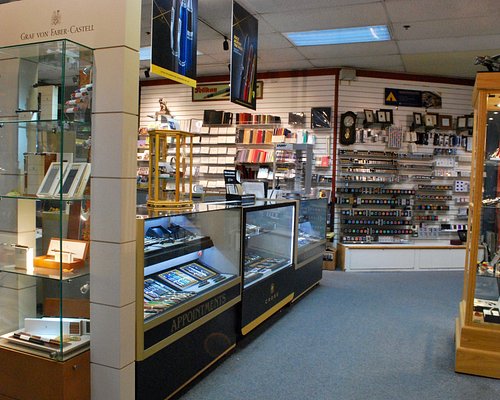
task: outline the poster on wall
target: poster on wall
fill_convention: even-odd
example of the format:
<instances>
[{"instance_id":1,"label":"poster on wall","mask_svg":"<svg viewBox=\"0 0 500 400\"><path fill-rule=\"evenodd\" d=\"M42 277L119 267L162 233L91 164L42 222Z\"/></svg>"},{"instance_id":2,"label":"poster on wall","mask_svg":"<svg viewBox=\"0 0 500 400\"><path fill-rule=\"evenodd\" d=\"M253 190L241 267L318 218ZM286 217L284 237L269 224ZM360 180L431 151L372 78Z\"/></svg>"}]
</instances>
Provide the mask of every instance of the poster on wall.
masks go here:
<instances>
[{"instance_id":1,"label":"poster on wall","mask_svg":"<svg viewBox=\"0 0 500 400\"><path fill-rule=\"evenodd\" d=\"M256 85L257 63L258 27L258 20L236 2L233 2L233 10L232 37L230 93L230 100L235 103L256 110Z\"/></svg>"},{"instance_id":2,"label":"poster on wall","mask_svg":"<svg viewBox=\"0 0 500 400\"><path fill-rule=\"evenodd\" d=\"M189 86L196 87L197 39L198 0L154 0L152 8L151 53L151 72Z\"/></svg>"},{"instance_id":3,"label":"poster on wall","mask_svg":"<svg viewBox=\"0 0 500 400\"><path fill-rule=\"evenodd\" d=\"M230 91L230 85L228 81L223 83L212 83L202 84L198 83L196 88L192 88L192 101L212 101L225 100L229 99ZM263 99L263 81L257 81L256 92L256 99Z\"/></svg>"},{"instance_id":4,"label":"poster on wall","mask_svg":"<svg viewBox=\"0 0 500 400\"><path fill-rule=\"evenodd\" d=\"M384 93L384 104L394 106L418 107L429 108L442 108L442 99L441 94L436 92L403 89L391 88L385 88Z\"/></svg>"}]
</instances>

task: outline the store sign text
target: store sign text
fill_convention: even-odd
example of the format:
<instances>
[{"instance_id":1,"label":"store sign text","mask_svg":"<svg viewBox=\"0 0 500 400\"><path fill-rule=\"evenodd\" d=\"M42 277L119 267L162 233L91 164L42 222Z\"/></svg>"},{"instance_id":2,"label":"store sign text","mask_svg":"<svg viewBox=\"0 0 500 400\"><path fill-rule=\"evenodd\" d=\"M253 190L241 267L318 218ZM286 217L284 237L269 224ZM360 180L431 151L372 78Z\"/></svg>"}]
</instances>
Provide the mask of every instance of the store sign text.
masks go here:
<instances>
[{"instance_id":1,"label":"store sign text","mask_svg":"<svg viewBox=\"0 0 500 400\"><path fill-rule=\"evenodd\" d=\"M65 35L78 33L89 32L94 31L94 24L88 25L72 25L68 28L51 28L50 30L35 32L28 33L24 32L20 34L20 39L22 40L45 39L51 37L56 37Z\"/></svg>"}]
</instances>

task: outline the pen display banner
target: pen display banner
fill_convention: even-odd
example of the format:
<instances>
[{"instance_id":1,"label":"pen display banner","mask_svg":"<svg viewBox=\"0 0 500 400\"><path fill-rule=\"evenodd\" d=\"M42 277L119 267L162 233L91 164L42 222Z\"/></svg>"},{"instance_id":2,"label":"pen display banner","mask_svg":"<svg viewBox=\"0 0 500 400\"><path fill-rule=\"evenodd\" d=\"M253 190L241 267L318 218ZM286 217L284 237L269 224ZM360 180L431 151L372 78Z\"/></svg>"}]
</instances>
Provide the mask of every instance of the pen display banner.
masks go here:
<instances>
[{"instance_id":1,"label":"pen display banner","mask_svg":"<svg viewBox=\"0 0 500 400\"><path fill-rule=\"evenodd\" d=\"M198 0L154 0L152 10L152 27L151 72L156 74L196 88L197 23L198 9Z\"/></svg>"},{"instance_id":2,"label":"pen display banner","mask_svg":"<svg viewBox=\"0 0 500 400\"><path fill-rule=\"evenodd\" d=\"M258 20L237 3L233 1L233 11L231 65L231 73L230 94L231 102L256 110L256 85L257 63L258 27Z\"/></svg>"}]
</instances>

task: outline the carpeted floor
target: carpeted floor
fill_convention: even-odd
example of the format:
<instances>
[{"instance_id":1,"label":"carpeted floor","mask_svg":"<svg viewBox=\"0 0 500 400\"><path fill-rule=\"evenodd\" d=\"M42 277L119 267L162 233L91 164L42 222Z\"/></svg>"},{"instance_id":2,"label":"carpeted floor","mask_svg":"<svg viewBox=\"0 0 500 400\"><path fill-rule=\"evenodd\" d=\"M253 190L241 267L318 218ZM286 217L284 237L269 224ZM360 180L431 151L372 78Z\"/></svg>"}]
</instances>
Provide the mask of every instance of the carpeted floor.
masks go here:
<instances>
[{"instance_id":1,"label":"carpeted floor","mask_svg":"<svg viewBox=\"0 0 500 400\"><path fill-rule=\"evenodd\" d=\"M458 374L454 373L454 324L462 289L463 272L432 272L353 273L324 271L321 285L285 311L250 338L245 339L232 354L180 396L181 400L379 400L460 400L500 400L500 380Z\"/></svg>"}]
</instances>

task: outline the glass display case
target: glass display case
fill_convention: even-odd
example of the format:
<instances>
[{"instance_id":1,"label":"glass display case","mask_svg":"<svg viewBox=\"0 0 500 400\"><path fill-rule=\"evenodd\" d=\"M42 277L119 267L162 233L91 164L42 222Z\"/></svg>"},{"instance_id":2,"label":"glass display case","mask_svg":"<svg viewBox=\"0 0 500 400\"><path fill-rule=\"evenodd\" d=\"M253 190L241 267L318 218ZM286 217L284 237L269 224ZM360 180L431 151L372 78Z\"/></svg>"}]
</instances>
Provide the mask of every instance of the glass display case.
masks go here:
<instances>
[{"instance_id":1,"label":"glass display case","mask_svg":"<svg viewBox=\"0 0 500 400\"><path fill-rule=\"evenodd\" d=\"M23 354L63 361L83 353L89 346L90 339L89 302L89 201L90 151L93 56L91 49L67 40L55 41L0 48L0 135L2 144L0 151L0 363L9 362L11 356ZM8 387L0 381L0 387Z\"/></svg>"},{"instance_id":2,"label":"glass display case","mask_svg":"<svg viewBox=\"0 0 500 400\"><path fill-rule=\"evenodd\" d=\"M236 346L237 306L241 299L240 249L241 243L241 207L196 202L190 210L163 212L138 206L137 231L137 300L143 298L143 303L137 301L136 378L138 398L166 398L212 363Z\"/></svg>"},{"instance_id":3,"label":"glass display case","mask_svg":"<svg viewBox=\"0 0 500 400\"><path fill-rule=\"evenodd\" d=\"M259 201L252 205L243 207L243 224L245 231L243 249L243 282L242 307L242 333L246 334L264 320L293 299L293 265L295 233L296 201Z\"/></svg>"},{"instance_id":4,"label":"glass display case","mask_svg":"<svg viewBox=\"0 0 500 400\"><path fill-rule=\"evenodd\" d=\"M328 202L326 198L304 198L299 201L299 206L297 224L297 236L296 251L294 299L298 298L317 284L322 279L323 255L326 243L327 210Z\"/></svg>"},{"instance_id":5,"label":"glass display case","mask_svg":"<svg viewBox=\"0 0 500 400\"><path fill-rule=\"evenodd\" d=\"M456 371L489 377L500 378L500 214L500 157L499 153L500 139L500 116L497 111L500 104L500 73L478 73L473 94L474 108L474 127L470 201L464 281L464 291L456 324ZM477 263L479 247L484 248L484 260Z\"/></svg>"},{"instance_id":6,"label":"glass display case","mask_svg":"<svg viewBox=\"0 0 500 400\"><path fill-rule=\"evenodd\" d=\"M147 206L154 208L169 209L190 208L193 203L192 199L193 169L192 146L193 148L193 134L186 132L174 130L153 130L149 132L149 142L148 195Z\"/></svg>"}]
</instances>

